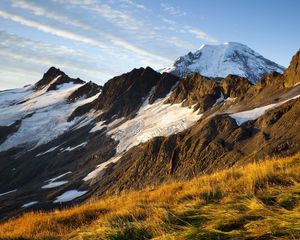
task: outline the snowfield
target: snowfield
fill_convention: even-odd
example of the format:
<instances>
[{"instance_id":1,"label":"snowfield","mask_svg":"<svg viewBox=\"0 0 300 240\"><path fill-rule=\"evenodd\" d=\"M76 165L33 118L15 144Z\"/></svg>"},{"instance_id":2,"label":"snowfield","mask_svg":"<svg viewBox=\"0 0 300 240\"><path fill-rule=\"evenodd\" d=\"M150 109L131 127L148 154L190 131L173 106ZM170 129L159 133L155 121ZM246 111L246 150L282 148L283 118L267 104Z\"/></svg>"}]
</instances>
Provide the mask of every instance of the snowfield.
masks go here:
<instances>
[{"instance_id":1,"label":"snowfield","mask_svg":"<svg viewBox=\"0 0 300 240\"><path fill-rule=\"evenodd\" d=\"M117 153L121 154L127 151L131 148L141 143L143 143L155 137L160 136L166 136L180 132L186 129L191 126L203 116L199 114L195 111L194 111L193 107L184 107L180 104L164 104L165 99L163 99L151 104L144 105L138 112L135 118L127 121L117 127L111 129L107 132L113 139L119 142L117 149Z\"/></svg>"},{"instance_id":2,"label":"snowfield","mask_svg":"<svg viewBox=\"0 0 300 240\"><path fill-rule=\"evenodd\" d=\"M108 125L104 125L101 121L90 131L93 132L107 127L107 134L111 136L114 140L118 141L117 152L115 156L106 162L98 165L96 169L88 174L83 180L86 181L96 177L108 164L117 162L121 158L122 154L138 144L143 143L157 136L168 136L182 131L188 128L201 118L202 115L197 113L193 107L184 107L180 104L164 104L164 102L169 95L166 98L158 100L152 104L149 104L149 98L145 100L145 101L135 117L119 125L117 125L125 119L121 118L116 120Z\"/></svg>"},{"instance_id":3,"label":"snowfield","mask_svg":"<svg viewBox=\"0 0 300 240\"><path fill-rule=\"evenodd\" d=\"M202 45L199 50L193 53L189 53L183 57L179 57L173 64L173 65L160 71L163 72L169 72L179 76L184 77L189 74L195 72L199 73L204 76L211 77L222 77L224 78L230 74L232 74L248 78L251 82L256 83L260 77L266 73L273 71L282 72L285 68L266 59L262 56L245 45L233 42L216 45Z\"/></svg>"},{"instance_id":4,"label":"snowfield","mask_svg":"<svg viewBox=\"0 0 300 240\"><path fill-rule=\"evenodd\" d=\"M66 98L84 84L80 84L66 83L64 84L58 85L57 90L45 92L46 86L44 89L37 91L33 91L32 87L29 87L24 90L12 90L0 92L0 110L2 114L0 116L0 126L8 126L12 124L17 120L22 120L21 125L17 132L14 133L7 138L5 142L0 145L0 151L4 151L14 147L29 147L33 148L51 141L72 127L81 127L91 122L94 116L91 113L83 117L79 117L70 122L66 120L76 108L82 105L93 101L98 97L100 93L86 99L80 99L74 103L67 103ZM56 149L49 149L49 152L54 150ZM5 102L1 100L6 99ZM53 80L54 82L58 77ZM12 99L18 99L16 101ZM47 152L42 153L46 154Z\"/></svg>"}]
</instances>

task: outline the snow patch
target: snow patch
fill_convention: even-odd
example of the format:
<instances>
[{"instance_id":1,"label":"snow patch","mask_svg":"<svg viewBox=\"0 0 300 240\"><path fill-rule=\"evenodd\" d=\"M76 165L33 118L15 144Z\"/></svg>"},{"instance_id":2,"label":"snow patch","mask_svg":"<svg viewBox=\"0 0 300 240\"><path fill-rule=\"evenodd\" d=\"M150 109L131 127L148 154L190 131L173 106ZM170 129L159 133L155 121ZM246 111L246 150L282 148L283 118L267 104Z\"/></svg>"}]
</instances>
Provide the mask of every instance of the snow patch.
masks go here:
<instances>
[{"instance_id":1,"label":"snow patch","mask_svg":"<svg viewBox=\"0 0 300 240\"><path fill-rule=\"evenodd\" d=\"M221 95L216 101L212 107L214 107L218 105L220 103L224 101L224 96L222 92L221 91Z\"/></svg>"},{"instance_id":2,"label":"snow patch","mask_svg":"<svg viewBox=\"0 0 300 240\"><path fill-rule=\"evenodd\" d=\"M69 182L67 181L60 181L56 182L51 182L46 185L42 186L43 189L55 188L63 185Z\"/></svg>"},{"instance_id":3,"label":"snow patch","mask_svg":"<svg viewBox=\"0 0 300 240\"><path fill-rule=\"evenodd\" d=\"M55 201L53 202L55 203L68 202L73 200L81 196L82 196L88 192L89 191L68 190L70 191L68 191L57 197Z\"/></svg>"},{"instance_id":4,"label":"snow patch","mask_svg":"<svg viewBox=\"0 0 300 240\"><path fill-rule=\"evenodd\" d=\"M37 154L36 157L44 155L57 149L59 146L55 146L57 147L53 147L46 151L41 153Z\"/></svg>"},{"instance_id":5,"label":"snow patch","mask_svg":"<svg viewBox=\"0 0 300 240\"><path fill-rule=\"evenodd\" d=\"M64 173L58 176L48 180L45 182L52 182L57 180L63 177L64 176L65 176L72 173L71 171Z\"/></svg>"},{"instance_id":6,"label":"snow patch","mask_svg":"<svg viewBox=\"0 0 300 240\"><path fill-rule=\"evenodd\" d=\"M6 192L0 194L0 197L6 195L17 191L17 189L16 189Z\"/></svg>"},{"instance_id":7,"label":"snow patch","mask_svg":"<svg viewBox=\"0 0 300 240\"><path fill-rule=\"evenodd\" d=\"M69 182L67 181L62 181L54 182L57 180L73 172L69 171L70 172L67 172L56 177L50 179L45 182L47 182L49 183L41 187L44 189L54 188L65 184Z\"/></svg>"},{"instance_id":8,"label":"snow patch","mask_svg":"<svg viewBox=\"0 0 300 240\"><path fill-rule=\"evenodd\" d=\"M56 86L56 90L63 90L73 87L75 84L72 82L68 82L70 83L63 83Z\"/></svg>"},{"instance_id":9,"label":"snow patch","mask_svg":"<svg viewBox=\"0 0 300 240\"><path fill-rule=\"evenodd\" d=\"M98 165L97 165L96 169L91 172L84 178L83 179L84 181L88 181L94 178L103 170L110 164L112 163L116 163L121 157L122 156L116 156L118 157L114 157L105 162Z\"/></svg>"},{"instance_id":10,"label":"snow patch","mask_svg":"<svg viewBox=\"0 0 300 240\"><path fill-rule=\"evenodd\" d=\"M90 131L90 133L91 133L102 130L103 129L108 126L103 124L106 122L105 121L101 121L97 123L96 124Z\"/></svg>"},{"instance_id":11,"label":"snow patch","mask_svg":"<svg viewBox=\"0 0 300 240\"><path fill-rule=\"evenodd\" d=\"M26 208L36 204L39 202L37 201L31 201L33 202L29 202L27 203L22 205L22 208Z\"/></svg>"},{"instance_id":12,"label":"snow patch","mask_svg":"<svg viewBox=\"0 0 300 240\"><path fill-rule=\"evenodd\" d=\"M69 151L69 152L81 147L88 145L87 144L87 142L84 142L80 144L73 147L69 147L63 150L62 152Z\"/></svg>"},{"instance_id":13,"label":"snow patch","mask_svg":"<svg viewBox=\"0 0 300 240\"><path fill-rule=\"evenodd\" d=\"M245 122L252 120L254 120L261 116L266 112L271 109L277 106L277 104L271 104L266 106L255 108L251 110L235 113L230 115L230 117L234 118L236 122L239 126Z\"/></svg>"},{"instance_id":14,"label":"snow patch","mask_svg":"<svg viewBox=\"0 0 300 240\"><path fill-rule=\"evenodd\" d=\"M286 100L282 101L278 103L268 105L261 107L255 108L251 110L245 111L240 112L228 115L235 119L236 122L239 126L245 122L252 120L254 120L258 118L264 114L268 111L277 107L291 100L296 99L300 97L300 95L296 95L296 96L290 98Z\"/></svg>"}]
</instances>

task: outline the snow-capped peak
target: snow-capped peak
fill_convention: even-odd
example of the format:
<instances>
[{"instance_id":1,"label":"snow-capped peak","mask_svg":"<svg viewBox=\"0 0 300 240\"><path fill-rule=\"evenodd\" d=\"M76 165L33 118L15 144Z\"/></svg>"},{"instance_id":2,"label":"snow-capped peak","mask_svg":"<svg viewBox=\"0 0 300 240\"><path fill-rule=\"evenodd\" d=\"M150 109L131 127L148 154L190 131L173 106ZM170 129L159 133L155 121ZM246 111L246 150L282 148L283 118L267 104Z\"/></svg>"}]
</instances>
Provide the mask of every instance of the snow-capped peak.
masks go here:
<instances>
[{"instance_id":1,"label":"snow-capped peak","mask_svg":"<svg viewBox=\"0 0 300 240\"><path fill-rule=\"evenodd\" d=\"M178 58L171 66L162 70L162 72L169 72L181 77L184 77L190 73L197 72L204 76L213 77L225 77L230 74L237 75L248 78L251 82L255 83L265 74L272 71L276 71L281 73L285 68L267 59L247 46L243 44L235 42L228 42L218 45L203 45L196 51L194 53L190 52L186 55Z\"/></svg>"}]
</instances>

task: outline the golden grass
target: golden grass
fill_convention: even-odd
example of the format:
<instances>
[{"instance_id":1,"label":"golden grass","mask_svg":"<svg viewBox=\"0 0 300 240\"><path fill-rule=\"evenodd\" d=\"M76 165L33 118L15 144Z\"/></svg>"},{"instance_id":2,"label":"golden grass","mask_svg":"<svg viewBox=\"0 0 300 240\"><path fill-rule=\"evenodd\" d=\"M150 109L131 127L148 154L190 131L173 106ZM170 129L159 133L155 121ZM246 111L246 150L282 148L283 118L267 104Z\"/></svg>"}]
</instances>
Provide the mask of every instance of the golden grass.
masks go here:
<instances>
[{"instance_id":1,"label":"golden grass","mask_svg":"<svg viewBox=\"0 0 300 240\"><path fill-rule=\"evenodd\" d=\"M292 157L268 160L257 163L252 163L242 167L235 167L212 174L201 176L186 182L176 182L153 189L147 189L143 191L125 193L119 196L114 196L88 203L68 209L58 211L27 213L20 217L8 221L0 225L0 239L300 239L300 153Z\"/></svg>"}]
</instances>

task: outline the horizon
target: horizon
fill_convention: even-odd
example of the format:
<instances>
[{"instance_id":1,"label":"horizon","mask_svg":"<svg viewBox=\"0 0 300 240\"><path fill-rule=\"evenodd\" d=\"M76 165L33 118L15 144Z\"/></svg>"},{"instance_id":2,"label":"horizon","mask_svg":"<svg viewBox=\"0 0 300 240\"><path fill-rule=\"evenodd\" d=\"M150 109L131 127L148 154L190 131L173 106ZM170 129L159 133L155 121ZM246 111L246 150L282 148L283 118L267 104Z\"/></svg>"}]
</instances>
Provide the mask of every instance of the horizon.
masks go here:
<instances>
[{"instance_id":1,"label":"horizon","mask_svg":"<svg viewBox=\"0 0 300 240\"><path fill-rule=\"evenodd\" d=\"M268 59L286 67L299 47L297 40L300 36L295 22L299 22L300 18L297 13L300 3L293 1L253 1L246 3L232 0L225 3L219 0L209 1L166 1L148 2L144 0L110 0L104 1L88 0L84 1L70 0L51 0L42 2L26 0L5 0L0 2L0 40L0 53L2 78L0 84L0 90L20 87L37 82L52 65L72 77L94 82L102 86L110 78L136 68L149 66L156 70L171 65L178 57L197 50L204 44L216 45L228 42L238 42L246 45Z\"/></svg>"}]
</instances>

